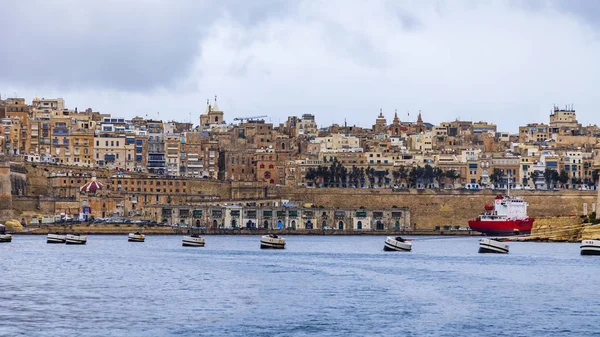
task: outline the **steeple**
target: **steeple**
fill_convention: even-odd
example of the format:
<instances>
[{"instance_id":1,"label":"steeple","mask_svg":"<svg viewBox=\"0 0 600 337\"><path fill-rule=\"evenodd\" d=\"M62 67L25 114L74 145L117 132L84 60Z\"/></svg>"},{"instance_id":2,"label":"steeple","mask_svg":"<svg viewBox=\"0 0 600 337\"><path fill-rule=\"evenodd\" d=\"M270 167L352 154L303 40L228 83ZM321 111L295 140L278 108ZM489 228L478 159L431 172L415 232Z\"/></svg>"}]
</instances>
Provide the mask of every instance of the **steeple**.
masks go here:
<instances>
[{"instance_id":1,"label":"steeple","mask_svg":"<svg viewBox=\"0 0 600 337\"><path fill-rule=\"evenodd\" d=\"M394 117L393 121L393 124L396 125L400 124L400 121L397 114L397 110L396 108Z\"/></svg>"},{"instance_id":2,"label":"steeple","mask_svg":"<svg viewBox=\"0 0 600 337\"><path fill-rule=\"evenodd\" d=\"M220 111L219 108L217 104L217 95L215 95L214 98L214 104L212 108L213 111Z\"/></svg>"},{"instance_id":3,"label":"steeple","mask_svg":"<svg viewBox=\"0 0 600 337\"><path fill-rule=\"evenodd\" d=\"M209 99L207 99L207 103L206 107L205 112L204 114L208 114L210 112L211 108L209 101Z\"/></svg>"},{"instance_id":4,"label":"steeple","mask_svg":"<svg viewBox=\"0 0 600 337\"><path fill-rule=\"evenodd\" d=\"M419 110L418 118L417 119L417 123L418 125L422 125L423 123L422 117L421 114L421 110Z\"/></svg>"}]
</instances>

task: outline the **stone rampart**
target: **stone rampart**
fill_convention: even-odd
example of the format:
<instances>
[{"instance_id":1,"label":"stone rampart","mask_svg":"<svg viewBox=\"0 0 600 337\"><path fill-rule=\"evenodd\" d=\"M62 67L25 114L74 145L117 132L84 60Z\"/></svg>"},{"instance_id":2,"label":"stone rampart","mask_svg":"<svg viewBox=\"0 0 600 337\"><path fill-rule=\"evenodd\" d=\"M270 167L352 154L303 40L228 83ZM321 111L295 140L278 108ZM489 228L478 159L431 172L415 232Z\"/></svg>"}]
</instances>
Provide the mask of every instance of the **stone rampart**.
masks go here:
<instances>
[{"instance_id":1,"label":"stone rampart","mask_svg":"<svg viewBox=\"0 0 600 337\"><path fill-rule=\"evenodd\" d=\"M484 204L493 202L494 197L505 192L488 190L475 191L461 190L440 191L428 190L404 190L396 192L390 189L344 189L280 188L271 190L269 196L292 200L302 203L310 203L327 207L345 207L388 208L394 206L410 208L412 221L420 229L431 229L435 227L445 225L467 227L467 221L484 211ZM538 218L573 216L582 215L584 202L588 204L588 210L592 210L592 203L596 203L596 191L529 191L522 190L510 192L512 194L522 196L529 205L529 215Z\"/></svg>"}]
</instances>

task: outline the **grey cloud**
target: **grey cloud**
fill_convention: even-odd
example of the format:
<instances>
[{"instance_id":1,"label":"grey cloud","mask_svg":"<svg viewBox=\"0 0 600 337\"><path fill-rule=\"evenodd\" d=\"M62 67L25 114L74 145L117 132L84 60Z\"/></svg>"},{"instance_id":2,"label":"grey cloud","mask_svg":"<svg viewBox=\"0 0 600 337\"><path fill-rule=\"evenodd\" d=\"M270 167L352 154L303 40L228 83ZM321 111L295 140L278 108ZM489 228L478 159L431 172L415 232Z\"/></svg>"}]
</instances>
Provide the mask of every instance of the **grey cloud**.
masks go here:
<instances>
[{"instance_id":1,"label":"grey cloud","mask_svg":"<svg viewBox=\"0 0 600 337\"><path fill-rule=\"evenodd\" d=\"M271 1L261 0L249 2L243 1L122 1L31 1L12 1L3 4L3 18L0 22L0 31L4 32L5 51L0 54L0 63L3 69L1 82L13 85L43 87L109 89L140 92L162 87L171 87L179 80L188 76L195 58L201 53L199 41L206 32L207 27L223 16L230 15L242 24L253 25L269 15L280 15L286 8L282 1Z\"/></svg>"}]
</instances>

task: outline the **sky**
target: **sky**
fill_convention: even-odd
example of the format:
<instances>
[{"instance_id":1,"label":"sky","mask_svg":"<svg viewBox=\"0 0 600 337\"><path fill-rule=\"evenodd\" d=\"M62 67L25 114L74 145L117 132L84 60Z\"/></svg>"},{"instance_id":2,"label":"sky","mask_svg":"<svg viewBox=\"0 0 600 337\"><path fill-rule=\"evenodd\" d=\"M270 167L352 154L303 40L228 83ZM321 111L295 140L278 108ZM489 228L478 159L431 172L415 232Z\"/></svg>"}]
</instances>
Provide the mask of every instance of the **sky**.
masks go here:
<instances>
[{"instance_id":1,"label":"sky","mask_svg":"<svg viewBox=\"0 0 600 337\"><path fill-rule=\"evenodd\" d=\"M127 118L138 116L197 123L208 99L214 101L215 94L228 122L237 117L267 115L270 123L283 123L290 115L315 114L319 127L337 123L370 127L381 110L390 123L396 110L401 121L414 121L420 110L425 121L435 124L460 119L495 123L501 131L517 132L520 124L549 122L549 114L555 104L561 107L572 104L582 125L600 123L600 96L598 92L600 76L600 2L593 0L389 0L215 0L109 0L105 1L41 0L4 0L2 4L0 68L0 93L3 97L48 98L63 97L68 108L89 109Z\"/></svg>"}]
</instances>

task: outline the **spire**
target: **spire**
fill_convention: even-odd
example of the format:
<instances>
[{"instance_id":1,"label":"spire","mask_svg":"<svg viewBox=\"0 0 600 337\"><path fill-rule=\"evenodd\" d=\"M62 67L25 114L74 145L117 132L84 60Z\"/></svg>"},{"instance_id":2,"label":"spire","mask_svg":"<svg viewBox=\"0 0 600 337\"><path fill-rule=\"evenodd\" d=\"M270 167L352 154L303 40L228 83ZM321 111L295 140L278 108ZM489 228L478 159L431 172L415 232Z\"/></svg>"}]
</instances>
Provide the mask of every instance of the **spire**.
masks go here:
<instances>
[{"instance_id":1,"label":"spire","mask_svg":"<svg viewBox=\"0 0 600 337\"><path fill-rule=\"evenodd\" d=\"M396 108L394 117L393 121L393 124L396 125L400 124L400 121L397 114L397 110Z\"/></svg>"},{"instance_id":2,"label":"spire","mask_svg":"<svg viewBox=\"0 0 600 337\"><path fill-rule=\"evenodd\" d=\"M209 99L207 99L207 103L206 107L205 112L204 114L208 114L210 111L210 106Z\"/></svg>"},{"instance_id":3,"label":"spire","mask_svg":"<svg viewBox=\"0 0 600 337\"><path fill-rule=\"evenodd\" d=\"M379 118L384 118L383 114L382 113L382 108L380 108L380 113L378 117Z\"/></svg>"},{"instance_id":4,"label":"spire","mask_svg":"<svg viewBox=\"0 0 600 337\"><path fill-rule=\"evenodd\" d=\"M419 110L418 118L417 119L417 123L419 124L423 124L423 122L421 114L421 110Z\"/></svg>"},{"instance_id":5,"label":"spire","mask_svg":"<svg viewBox=\"0 0 600 337\"><path fill-rule=\"evenodd\" d=\"M217 103L217 95L213 96L215 97L214 100L214 104L212 108L212 111L220 111L218 106Z\"/></svg>"}]
</instances>

